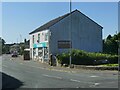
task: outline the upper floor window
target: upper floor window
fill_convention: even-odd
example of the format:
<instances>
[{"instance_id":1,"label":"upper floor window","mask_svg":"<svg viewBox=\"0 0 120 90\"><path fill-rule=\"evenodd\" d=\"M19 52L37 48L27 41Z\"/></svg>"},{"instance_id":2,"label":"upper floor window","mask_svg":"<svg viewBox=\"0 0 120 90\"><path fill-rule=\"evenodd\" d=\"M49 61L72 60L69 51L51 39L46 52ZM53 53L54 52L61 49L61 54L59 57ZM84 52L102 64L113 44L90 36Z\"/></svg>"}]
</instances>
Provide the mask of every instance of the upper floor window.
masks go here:
<instances>
[{"instance_id":1,"label":"upper floor window","mask_svg":"<svg viewBox=\"0 0 120 90\"><path fill-rule=\"evenodd\" d=\"M38 35L38 41L37 41L39 44L40 40L40 32Z\"/></svg>"},{"instance_id":2,"label":"upper floor window","mask_svg":"<svg viewBox=\"0 0 120 90\"><path fill-rule=\"evenodd\" d=\"M32 38L33 44L34 42L34 34Z\"/></svg>"},{"instance_id":3,"label":"upper floor window","mask_svg":"<svg viewBox=\"0 0 120 90\"><path fill-rule=\"evenodd\" d=\"M49 40L48 39L48 33L46 33L45 36L45 41Z\"/></svg>"}]
</instances>

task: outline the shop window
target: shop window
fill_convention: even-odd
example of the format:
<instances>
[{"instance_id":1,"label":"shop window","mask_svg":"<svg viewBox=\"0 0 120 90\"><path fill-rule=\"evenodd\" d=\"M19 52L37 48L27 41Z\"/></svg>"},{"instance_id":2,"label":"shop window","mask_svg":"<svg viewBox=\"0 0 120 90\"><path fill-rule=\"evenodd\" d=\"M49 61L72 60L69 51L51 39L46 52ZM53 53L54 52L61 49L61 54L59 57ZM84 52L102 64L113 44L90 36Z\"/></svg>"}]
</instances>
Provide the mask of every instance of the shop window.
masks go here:
<instances>
[{"instance_id":1,"label":"shop window","mask_svg":"<svg viewBox=\"0 0 120 90\"><path fill-rule=\"evenodd\" d=\"M42 57L43 55L43 49L42 48L38 48L38 56Z\"/></svg>"},{"instance_id":2,"label":"shop window","mask_svg":"<svg viewBox=\"0 0 120 90\"><path fill-rule=\"evenodd\" d=\"M36 52L36 50L37 49L33 48L33 56L35 56Z\"/></svg>"}]
</instances>

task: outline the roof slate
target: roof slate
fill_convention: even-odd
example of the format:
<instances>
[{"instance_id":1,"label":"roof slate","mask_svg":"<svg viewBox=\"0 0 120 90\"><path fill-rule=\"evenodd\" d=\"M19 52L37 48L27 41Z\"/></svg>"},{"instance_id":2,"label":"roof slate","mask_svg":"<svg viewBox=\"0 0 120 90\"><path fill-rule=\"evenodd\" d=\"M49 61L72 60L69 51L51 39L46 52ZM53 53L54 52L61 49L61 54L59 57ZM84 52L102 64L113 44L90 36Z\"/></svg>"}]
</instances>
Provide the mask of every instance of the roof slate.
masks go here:
<instances>
[{"instance_id":1,"label":"roof slate","mask_svg":"<svg viewBox=\"0 0 120 90\"><path fill-rule=\"evenodd\" d=\"M70 15L70 13L68 13L64 15L54 19L41 26L35 30L29 33L30 34L32 34L40 31L45 30L52 26L61 20ZM80 12L81 14L81 12L76 9L77 10L72 11L71 14L75 12L76 11ZM91 20L91 19L82 13L82 14ZM101 26L92 20L92 21L101 27Z\"/></svg>"}]
</instances>

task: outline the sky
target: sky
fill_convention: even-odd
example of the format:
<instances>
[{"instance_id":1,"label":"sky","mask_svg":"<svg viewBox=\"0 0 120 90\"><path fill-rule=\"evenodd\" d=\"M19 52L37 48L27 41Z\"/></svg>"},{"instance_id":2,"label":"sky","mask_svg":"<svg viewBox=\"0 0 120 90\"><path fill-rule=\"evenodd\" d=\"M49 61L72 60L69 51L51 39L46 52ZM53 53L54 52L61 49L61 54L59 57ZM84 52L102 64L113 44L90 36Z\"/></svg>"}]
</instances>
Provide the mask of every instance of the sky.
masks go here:
<instances>
[{"instance_id":1,"label":"sky","mask_svg":"<svg viewBox=\"0 0 120 90\"><path fill-rule=\"evenodd\" d=\"M23 41L25 38L28 39L29 39L29 33L37 28L42 25L53 19L63 15L67 13L69 13L70 9L69 8L69 2L2 2L2 37L6 42L7 43L14 43ZM84 14L89 17L103 27L103 39L107 37L109 34L114 35L118 29L118 3L116 2L73 2L72 5L72 10L78 9L80 11ZM0 5L1 7L1 3Z\"/></svg>"},{"instance_id":2,"label":"sky","mask_svg":"<svg viewBox=\"0 0 120 90\"><path fill-rule=\"evenodd\" d=\"M120 1L118 4L118 30L120 33Z\"/></svg>"}]
</instances>

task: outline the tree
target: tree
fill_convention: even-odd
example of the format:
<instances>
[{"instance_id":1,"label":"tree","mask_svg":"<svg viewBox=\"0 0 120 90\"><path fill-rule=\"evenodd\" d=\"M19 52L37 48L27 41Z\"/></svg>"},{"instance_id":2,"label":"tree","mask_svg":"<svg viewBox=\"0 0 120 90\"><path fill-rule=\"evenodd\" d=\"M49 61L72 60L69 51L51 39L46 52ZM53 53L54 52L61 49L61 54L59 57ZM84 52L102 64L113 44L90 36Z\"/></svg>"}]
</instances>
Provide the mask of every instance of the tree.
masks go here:
<instances>
[{"instance_id":1,"label":"tree","mask_svg":"<svg viewBox=\"0 0 120 90\"><path fill-rule=\"evenodd\" d=\"M28 40L24 39L24 43L28 42L26 41Z\"/></svg>"},{"instance_id":2,"label":"tree","mask_svg":"<svg viewBox=\"0 0 120 90\"><path fill-rule=\"evenodd\" d=\"M4 44L6 43L4 39L2 39L2 45L6 45Z\"/></svg>"},{"instance_id":3,"label":"tree","mask_svg":"<svg viewBox=\"0 0 120 90\"><path fill-rule=\"evenodd\" d=\"M111 35L108 35L107 40L109 40L113 37Z\"/></svg>"},{"instance_id":4,"label":"tree","mask_svg":"<svg viewBox=\"0 0 120 90\"><path fill-rule=\"evenodd\" d=\"M2 52L4 55L5 52L6 47L5 49L5 43L6 43L4 39L1 39L2 47Z\"/></svg>"},{"instance_id":5,"label":"tree","mask_svg":"<svg viewBox=\"0 0 120 90\"><path fill-rule=\"evenodd\" d=\"M103 41L103 51L104 53L113 54L118 54L118 45L119 47L118 42L118 38L120 38L120 33L116 34L114 36L108 35L108 37L104 40Z\"/></svg>"}]
</instances>

